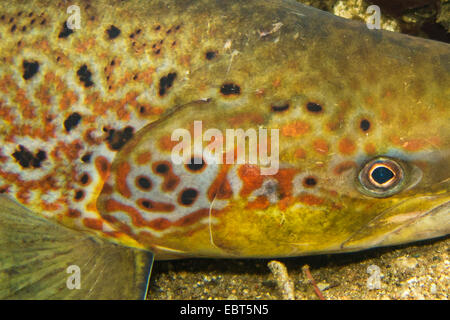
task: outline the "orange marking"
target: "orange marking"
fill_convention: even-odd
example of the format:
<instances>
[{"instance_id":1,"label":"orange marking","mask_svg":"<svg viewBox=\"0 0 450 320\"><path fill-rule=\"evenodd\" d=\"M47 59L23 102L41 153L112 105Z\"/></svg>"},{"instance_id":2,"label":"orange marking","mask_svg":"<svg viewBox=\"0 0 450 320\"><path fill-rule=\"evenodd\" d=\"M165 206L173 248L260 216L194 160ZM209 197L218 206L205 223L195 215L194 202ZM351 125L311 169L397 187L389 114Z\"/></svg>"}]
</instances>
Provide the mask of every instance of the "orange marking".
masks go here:
<instances>
[{"instance_id":1,"label":"orange marking","mask_svg":"<svg viewBox=\"0 0 450 320\"><path fill-rule=\"evenodd\" d=\"M301 121L296 121L291 123L290 123L282 127L281 131L284 136L291 137L296 137L302 135L306 133L310 130L310 126L307 122Z\"/></svg>"},{"instance_id":2,"label":"orange marking","mask_svg":"<svg viewBox=\"0 0 450 320\"><path fill-rule=\"evenodd\" d=\"M35 108L31 105L31 101L26 98L26 91L23 89L18 89L16 94L15 101L20 105L20 109L24 118L29 119L31 119L35 117L35 111L34 113Z\"/></svg>"},{"instance_id":3,"label":"orange marking","mask_svg":"<svg viewBox=\"0 0 450 320\"><path fill-rule=\"evenodd\" d=\"M72 105L76 103L78 99L78 98L74 91L67 91L65 92L64 92L60 100L59 106L61 111L62 110L70 109Z\"/></svg>"},{"instance_id":4,"label":"orange marking","mask_svg":"<svg viewBox=\"0 0 450 320\"><path fill-rule=\"evenodd\" d=\"M210 211L209 209L201 209L193 212L173 222L171 222L164 218L160 218L149 221L145 220L140 214L137 209L133 207L125 205L113 199L107 200L105 209L110 212L121 211L129 214L132 220L132 223L136 226L146 226L151 228L155 230L163 230L168 228L171 226L178 226L182 227L185 226L190 225L198 221L202 218L208 216ZM213 213L216 210L212 210Z\"/></svg>"},{"instance_id":5,"label":"orange marking","mask_svg":"<svg viewBox=\"0 0 450 320\"><path fill-rule=\"evenodd\" d=\"M152 167L153 167L153 171L157 174L163 176L164 180L163 185L162 183L161 189L166 192L171 191L172 191L176 188L180 181L179 177L173 173L172 167L170 162L166 161L161 161L159 162L155 162ZM164 165L167 166L167 171L163 173L157 172L156 168L160 165Z\"/></svg>"},{"instance_id":6,"label":"orange marking","mask_svg":"<svg viewBox=\"0 0 450 320\"><path fill-rule=\"evenodd\" d=\"M323 203L324 201L323 199L310 194L306 194L298 197L300 201L306 204L311 205L319 205Z\"/></svg>"},{"instance_id":7,"label":"orange marking","mask_svg":"<svg viewBox=\"0 0 450 320\"><path fill-rule=\"evenodd\" d=\"M173 141L171 140L171 136L164 136L159 139L159 147L164 151L172 151L173 147L174 147L179 143L181 142L177 141Z\"/></svg>"},{"instance_id":8,"label":"orange marking","mask_svg":"<svg viewBox=\"0 0 450 320\"><path fill-rule=\"evenodd\" d=\"M137 200L139 207L146 211L153 212L171 212L175 210L175 206L173 204L160 202L155 202L151 200L142 198Z\"/></svg>"},{"instance_id":9,"label":"orange marking","mask_svg":"<svg viewBox=\"0 0 450 320\"><path fill-rule=\"evenodd\" d=\"M243 183L242 190L241 188L240 195L245 196L249 195L253 191L261 187L263 182L264 178L260 173L260 167L253 165L241 165L238 170L238 174L241 179Z\"/></svg>"},{"instance_id":10,"label":"orange marking","mask_svg":"<svg viewBox=\"0 0 450 320\"><path fill-rule=\"evenodd\" d=\"M67 216L71 217L72 218L77 218L81 216L81 212L78 210L73 209L69 209L67 212Z\"/></svg>"},{"instance_id":11,"label":"orange marking","mask_svg":"<svg viewBox=\"0 0 450 320\"><path fill-rule=\"evenodd\" d=\"M440 146L441 144L441 139L438 137L432 137L428 139L421 138L411 139L401 139L397 136L393 136L392 138L391 136L391 141L396 145L401 147L407 151L412 151L410 152L418 151L427 147L428 146Z\"/></svg>"},{"instance_id":12,"label":"orange marking","mask_svg":"<svg viewBox=\"0 0 450 320\"><path fill-rule=\"evenodd\" d=\"M351 139L347 138L343 138L339 143L339 150L342 154L349 155L353 154L355 152L356 148L356 147L354 143Z\"/></svg>"},{"instance_id":13,"label":"orange marking","mask_svg":"<svg viewBox=\"0 0 450 320\"><path fill-rule=\"evenodd\" d=\"M288 196L283 198L278 202L278 206L280 210L285 210L294 203L295 199L294 197Z\"/></svg>"},{"instance_id":14,"label":"orange marking","mask_svg":"<svg viewBox=\"0 0 450 320\"><path fill-rule=\"evenodd\" d=\"M328 143L323 139L319 139L321 138L317 139L313 142L313 146L315 151L320 154L327 154L329 150Z\"/></svg>"},{"instance_id":15,"label":"orange marking","mask_svg":"<svg viewBox=\"0 0 450 320\"><path fill-rule=\"evenodd\" d=\"M210 212L210 209L202 209L195 211L177 220L172 224L175 226L184 227L190 225L191 225L203 218L209 216ZM218 210L211 210L211 214L215 213Z\"/></svg>"},{"instance_id":16,"label":"orange marking","mask_svg":"<svg viewBox=\"0 0 450 320\"><path fill-rule=\"evenodd\" d=\"M131 198L131 192L127 184L126 180L129 173L131 169L130 164L127 162L122 162L117 166L116 181L117 189L121 195L127 198Z\"/></svg>"},{"instance_id":17,"label":"orange marking","mask_svg":"<svg viewBox=\"0 0 450 320\"><path fill-rule=\"evenodd\" d=\"M95 159L95 164L96 168L99 173L102 180L104 181L108 178L110 170L110 164L108 160L104 156L100 156Z\"/></svg>"},{"instance_id":18,"label":"orange marking","mask_svg":"<svg viewBox=\"0 0 450 320\"><path fill-rule=\"evenodd\" d=\"M244 123L249 122L253 124L261 124L264 122L264 118L261 114L252 112L253 113L242 113L229 119L229 123L234 126L238 126Z\"/></svg>"},{"instance_id":19,"label":"orange marking","mask_svg":"<svg viewBox=\"0 0 450 320\"><path fill-rule=\"evenodd\" d=\"M83 220L83 224L87 227L96 230L102 230L103 225L103 221L99 219L91 218L84 218Z\"/></svg>"},{"instance_id":20,"label":"orange marking","mask_svg":"<svg viewBox=\"0 0 450 320\"><path fill-rule=\"evenodd\" d=\"M211 202L214 198L222 199L226 199L230 198L233 194L231 187L227 178L227 174L229 167L229 165L224 165L221 169L215 180L213 182L209 188L207 194L208 194L208 198Z\"/></svg>"},{"instance_id":21,"label":"orange marking","mask_svg":"<svg viewBox=\"0 0 450 320\"><path fill-rule=\"evenodd\" d=\"M272 86L275 88L279 87L281 83L281 81L280 77L278 77L272 82Z\"/></svg>"},{"instance_id":22,"label":"orange marking","mask_svg":"<svg viewBox=\"0 0 450 320\"><path fill-rule=\"evenodd\" d=\"M274 178L278 181L279 185L279 191L282 196L282 197L289 196L291 195L292 191L292 180L294 176L298 173L298 169L291 169L287 168L289 169L280 169L274 176Z\"/></svg>"},{"instance_id":23,"label":"orange marking","mask_svg":"<svg viewBox=\"0 0 450 320\"><path fill-rule=\"evenodd\" d=\"M270 205L270 204L266 196L259 196L253 201L248 203L247 206L248 209L265 209L269 207Z\"/></svg>"},{"instance_id":24,"label":"orange marking","mask_svg":"<svg viewBox=\"0 0 450 320\"><path fill-rule=\"evenodd\" d=\"M375 145L371 143L367 143L364 148L365 152L369 155L377 154L376 153L376 149Z\"/></svg>"},{"instance_id":25,"label":"orange marking","mask_svg":"<svg viewBox=\"0 0 450 320\"><path fill-rule=\"evenodd\" d=\"M75 49L77 53L83 53L93 47L95 44L96 43L95 38L91 38L87 40L80 43Z\"/></svg>"},{"instance_id":26,"label":"orange marking","mask_svg":"<svg viewBox=\"0 0 450 320\"><path fill-rule=\"evenodd\" d=\"M138 155L136 158L136 162L141 165L143 165L147 163L151 160L151 154L148 150L147 152L143 152L139 154Z\"/></svg>"},{"instance_id":27,"label":"orange marking","mask_svg":"<svg viewBox=\"0 0 450 320\"><path fill-rule=\"evenodd\" d=\"M352 161L345 161L336 166L333 170L334 174L339 175L348 170L354 168L358 167L357 166L356 162Z\"/></svg>"},{"instance_id":28,"label":"orange marking","mask_svg":"<svg viewBox=\"0 0 450 320\"><path fill-rule=\"evenodd\" d=\"M49 91L49 87L47 86L41 85L39 89L36 91L35 95L36 99L38 99L42 105L46 106L50 106L51 100L51 96L52 96Z\"/></svg>"},{"instance_id":29,"label":"orange marking","mask_svg":"<svg viewBox=\"0 0 450 320\"><path fill-rule=\"evenodd\" d=\"M302 158L302 159L306 158L306 151L302 148L300 148L295 151L294 156L297 158Z\"/></svg>"}]
</instances>

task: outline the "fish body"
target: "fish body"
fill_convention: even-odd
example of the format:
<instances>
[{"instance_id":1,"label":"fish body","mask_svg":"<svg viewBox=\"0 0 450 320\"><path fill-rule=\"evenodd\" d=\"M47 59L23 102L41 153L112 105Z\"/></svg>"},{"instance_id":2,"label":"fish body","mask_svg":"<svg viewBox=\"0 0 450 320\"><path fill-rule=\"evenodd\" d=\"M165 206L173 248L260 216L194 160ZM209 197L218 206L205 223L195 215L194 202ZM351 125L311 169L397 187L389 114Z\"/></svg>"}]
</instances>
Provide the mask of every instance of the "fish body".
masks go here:
<instances>
[{"instance_id":1,"label":"fish body","mask_svg":"<svg viewBox=\"0 0 450 320\"><path fill-rule=\"evenodd\" d=\"M36 214L69 227L123 245L152 251L157 258L200 257L271 257L354 250L406 242L449 234L450 45L369 28L358 22L348 21L292 1L82 1L70 11L64 1L12 1L0 11L1 56L0 81L0 192ZM230 130L241 130L251 143L242 150L267 155L269 161L239 162L233 136L225 135ZM192 150L182 163L173 162L174 148ZM208 152L211 141L219 142L219 153ZM173 134L181 129L183 140ZM67 27L79 21L79 29Z\"/></svg>"}]
</instances>

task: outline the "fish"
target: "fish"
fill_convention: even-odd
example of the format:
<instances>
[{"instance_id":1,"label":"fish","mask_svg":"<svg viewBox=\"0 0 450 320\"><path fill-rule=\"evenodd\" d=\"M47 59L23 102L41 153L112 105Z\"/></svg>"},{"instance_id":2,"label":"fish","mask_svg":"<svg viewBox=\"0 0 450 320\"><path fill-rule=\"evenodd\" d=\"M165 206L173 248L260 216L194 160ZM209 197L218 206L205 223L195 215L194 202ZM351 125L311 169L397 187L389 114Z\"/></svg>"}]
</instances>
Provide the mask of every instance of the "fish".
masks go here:
<instances>
[{"instance_id":1,"label":"fish","mask_svg":"<svg viewBox=\"0 0 450 320\"><path fill-rule=\"evenodd\" d=\"M36 299L136 299L145 297L153 260L198 257L223 258L267 258L342 252L399 244L448 235L450 230L450 157L450 44L379 30L288 0L258 0L78 1L76 5L60 1L10 1L0 11L0 298Z\"/></svg>"}]
</instances>

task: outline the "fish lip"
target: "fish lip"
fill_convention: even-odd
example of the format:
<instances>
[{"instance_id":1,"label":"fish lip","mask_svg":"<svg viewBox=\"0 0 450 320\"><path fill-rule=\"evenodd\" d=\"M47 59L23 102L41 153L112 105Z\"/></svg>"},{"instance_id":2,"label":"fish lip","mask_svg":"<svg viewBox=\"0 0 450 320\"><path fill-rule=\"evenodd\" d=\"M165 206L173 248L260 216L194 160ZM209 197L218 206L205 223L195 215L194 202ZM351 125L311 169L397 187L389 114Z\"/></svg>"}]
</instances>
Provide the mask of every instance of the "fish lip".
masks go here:
<instances>
[{"instance_id":1,"label":"fish lip","mask_svg":"<svg viewBox=\"0 0 450 320\"><path fill-rule=\"evenodd\" d=\"M450 234L450 199L436 205L424 212L419 212L414 216L410 218L406 218L405 222L394 228L388 232L380 235L374 238L369 236L362 238L367 241L356 240L356 246L352 243L358 235L368 229L370 224L382 220L384 216L393 210L410 201L411 200L407 199L398 203L394 206L383 211L361 228L354 233L341 243L340 247L343 251L348 249L355 250L368 248L402 244L412 242L444 236ZM407 240L399 240L401 233L406 231L410 228L414 228L416 223L423 221L425 225L430 220L437 216L441 217L442 224L432 223L430 229L424 226L421 231L420 225L417 229L417 237L411 238ZM425 200L433 200L450 197L450 192L434 196L425 196L418 198ZM402 214L394 215L392 219L402 219Z\"/></svg>"}]
</instances>

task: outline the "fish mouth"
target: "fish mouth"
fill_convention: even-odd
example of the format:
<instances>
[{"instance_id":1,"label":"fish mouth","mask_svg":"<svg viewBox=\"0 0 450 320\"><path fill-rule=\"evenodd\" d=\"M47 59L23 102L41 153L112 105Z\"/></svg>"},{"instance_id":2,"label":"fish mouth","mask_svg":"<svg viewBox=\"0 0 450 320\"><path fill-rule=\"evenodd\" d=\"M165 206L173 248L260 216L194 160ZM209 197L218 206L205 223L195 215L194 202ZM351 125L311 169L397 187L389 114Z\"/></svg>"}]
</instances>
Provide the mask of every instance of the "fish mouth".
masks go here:
<instances>
[{"instance_id":1,"label":"fish mouth","mask_svg":"<svg viewBox=\"0 0 450 320\"><path fill-rule=\"evenodd\" d=\"M341 249L347 251L357 250L374 247L396 245L444 236L450 234L450 203L449 199L450 193L447 193L435 196L425 196L414 199L402 201L395 206L384 211L376 217L365 226L353 234L341 244Z\"/></svg>"}]
</instances>

